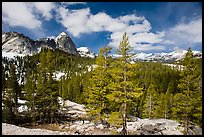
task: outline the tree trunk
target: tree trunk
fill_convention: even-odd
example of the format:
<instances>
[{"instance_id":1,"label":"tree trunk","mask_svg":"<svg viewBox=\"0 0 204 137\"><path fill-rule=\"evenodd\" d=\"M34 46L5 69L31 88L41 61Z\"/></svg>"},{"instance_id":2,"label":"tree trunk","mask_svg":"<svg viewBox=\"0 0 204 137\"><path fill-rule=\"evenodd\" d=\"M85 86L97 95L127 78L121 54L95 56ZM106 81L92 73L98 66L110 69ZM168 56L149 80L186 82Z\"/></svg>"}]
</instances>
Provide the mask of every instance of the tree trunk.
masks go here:
<instances>
[{"instance_id":1,"label":"tree trunk","mask_svg":"<svg viewBox=\"0 0 204 137\"><path fill-rule=\"evenodd\" d=\"M150 94L150 106L149 115L149 119L151 119L151 115L152 107L152 98Z\"/></svg>"},{"instance_id":2,"label":"tree trunk","mask_svg":"<svg viewBox=\"0 0 204 137\"><path fill-rule=\"evenodd\" d=\"M123 119L123 128L122 133L123 135L127 135L127 130L126 127L127 129L126 124L126 120L127 114L126 116L127 110L127 101L126 103L127 96L126 81L127 80L126 73L126 62L124 62L125 66L124 64L124 85L125 99L124 104Z\"/></svg>"},{"instance_id":3,"label":"tree trunk","mask_svg":"<svg viewBox=\"0 0 204 137\"><path fill-rule=\"evenodd\" d=\"M188 116L186 116L185 121L184 134L184 135L188 135Z\"/></svg>"}]
</instances>

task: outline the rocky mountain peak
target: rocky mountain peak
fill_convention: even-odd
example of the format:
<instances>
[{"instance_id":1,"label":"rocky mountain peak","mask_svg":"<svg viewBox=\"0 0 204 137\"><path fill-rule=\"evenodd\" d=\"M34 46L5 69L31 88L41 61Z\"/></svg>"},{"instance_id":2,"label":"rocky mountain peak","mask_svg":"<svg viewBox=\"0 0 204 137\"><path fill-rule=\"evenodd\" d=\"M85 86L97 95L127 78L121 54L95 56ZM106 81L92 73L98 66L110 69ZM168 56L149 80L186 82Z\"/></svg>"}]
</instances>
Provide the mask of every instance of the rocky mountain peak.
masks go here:
<instances>
[{"instance_id":1,"label":"rocky mountain peak","mask_svg":"<svg viewBox=\"0 0 204 137\"><path fill-rule=\"evenodd\" d=\"M3 33L2 34L2 51L9 52L11 52L23 54L32 54L35 49L34 49L35 47L31 45L34 45L35 43L33 40L26 36L17 32L5 32Z\"/></svg>"},{"instance_id":2,"label":"rocky mountain peak","mask_svg":"<svg viewBox=\"0 0 204 137\"><path fill-rule=\"evenodd\" d=\"M74 55L79 55L77 51L76 47L72 40L66 32L62 32L54 39L57 46L57 48L64 50L69 53L76 54Z\"/></svg>"},{"instance_id":3,"label":"rocky mountain peak","mask_svg":"<svg viewBox=\"0 0 204 137\"><path fill-rule=\"evenodd\" d=\"M42 47L46 47L49 48L54 49L58 48L68 53L75 55L79 55L79 54L74 43L67 33L66 32L62 32L55 38L41 38L37 40L33 40L23 34L21 34L17 32L2 32L2 52L5 53L13 54L20 55L18 54L26 55L30 55L39 52Z\"/></svg>"}]
</instances>

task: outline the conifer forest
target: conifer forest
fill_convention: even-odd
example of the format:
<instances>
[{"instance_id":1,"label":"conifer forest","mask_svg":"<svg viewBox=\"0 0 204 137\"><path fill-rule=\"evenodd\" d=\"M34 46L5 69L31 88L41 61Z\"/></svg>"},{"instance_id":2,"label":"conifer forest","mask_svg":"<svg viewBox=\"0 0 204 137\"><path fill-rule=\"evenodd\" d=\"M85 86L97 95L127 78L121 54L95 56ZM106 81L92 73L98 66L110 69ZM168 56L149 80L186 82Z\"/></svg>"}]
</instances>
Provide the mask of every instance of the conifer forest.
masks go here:
<instances>
[{"instance_id":1,"label":"conifer forest","mask_svg":"<svg viewBox=\"0 0 204 137\"><path fill-rule=\"evenodd\" d=\"M184 133L188 132L189 124L195 124L202 128L202 58L195 58L190 47L189 48L184 58L179 62L174 63L178 65L184 65L183 70L178 68L165 65L161 62L133 62L131 57L135 55L128 40L128 37L125 32L115 52L120 56L115 58L110 55L112 49L108 45L100 49L96 58L81 57L67 53L59 49L42 48L40 52L31 56L28 55L23 57L18 56L13 58L2 57L2 122L19 125L27 123L33 124L40 123L57 123L65 118L62 113L59 113L59 103L58 98L60 97L64 100L68 100L85 105L87 109L88 119L95 122L106 120L108 123L122 128L122 134L127 135L127 122L131 116L142 118L155 119L159 118L170 119L178 121L185 125ZM26 100L27 112L19 112L17 108L21 105L17 102L20 100ZM60 79L56 79L56 72L62 72L65 74Z\"/></svg>"}]
</instances>

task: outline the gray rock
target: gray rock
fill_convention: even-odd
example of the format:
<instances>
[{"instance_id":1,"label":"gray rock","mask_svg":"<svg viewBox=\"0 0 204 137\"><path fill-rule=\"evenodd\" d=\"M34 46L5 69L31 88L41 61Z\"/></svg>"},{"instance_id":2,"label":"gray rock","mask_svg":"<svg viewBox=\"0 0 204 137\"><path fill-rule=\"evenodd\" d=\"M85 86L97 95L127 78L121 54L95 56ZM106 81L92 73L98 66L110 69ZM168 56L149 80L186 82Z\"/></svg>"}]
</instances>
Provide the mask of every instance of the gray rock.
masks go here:
<instances>
[{"instance_id":1,"label":"gray rock","mask_svg":"<svg viewBox=\"0 0 204 137\"><path fill-rule=\"evenodd\" d=\"M72 40L67 33L63 32L61 32L55 39L55 41L57 45L58 48L63 50L71 54L78 55L80 54L78 52L75 45Z\"/></svg>"},{"instance_id":2,"label":"gray rock","mask_svg":"<svg viewBox=\"0 0 204 137\"><path fill-rule=\"evenodd\" d=\"M64 32L60 33L55 39L46 38L42 38L37 40L33 40L30 38L22 34L15 32L3 32L2 35L2 50L3 52L28 55L31 55L39 52L42 47L46 47L48 48L55 49L57 48L62 50L68 53L75 55L79 55L79 54L74 43L70 37Z\"/></svg>"},{"instance_id":3,"label":"gray rock","mask_svg":"<svg viewBox=\"0 0 204 137\"><path fill-rule=\"evenodd\" d=\"M152 132L156 129L155 128L153 125L149 124L142 126L142 130L146 130L147 131Z\"/></svg>"}]
</instances>

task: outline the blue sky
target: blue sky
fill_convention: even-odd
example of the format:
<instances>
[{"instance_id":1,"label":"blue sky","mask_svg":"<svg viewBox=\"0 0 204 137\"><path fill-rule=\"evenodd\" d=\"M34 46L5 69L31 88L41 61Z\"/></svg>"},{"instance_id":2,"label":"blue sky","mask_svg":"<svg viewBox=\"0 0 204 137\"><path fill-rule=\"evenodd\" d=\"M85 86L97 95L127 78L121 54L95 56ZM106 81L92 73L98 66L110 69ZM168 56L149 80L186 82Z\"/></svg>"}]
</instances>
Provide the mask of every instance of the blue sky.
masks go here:
<instances>
[{"instance_id":1,"label":"blue sky","mask_svg":"<svg viewBox=\"0 0 204 137\"><path fill-rule=\"evenodd\" d=\"M170 52L174 50L185 49L190 47L194 50L202 50L202 3L196 2L55 2L28 2L24 3L20 2L2 2L2 29L4 32L11 31L16 31L24 34L35 40L36 39L44 37L55 37L62 31L67 32L74 42L77 47L87 46L94 52L98 53L99 48L108 45L112 47L114 52L122 38L122 33L127 32L130 44L137 53L143 52L146 53Z\"/></svg>"}]
</instances>

